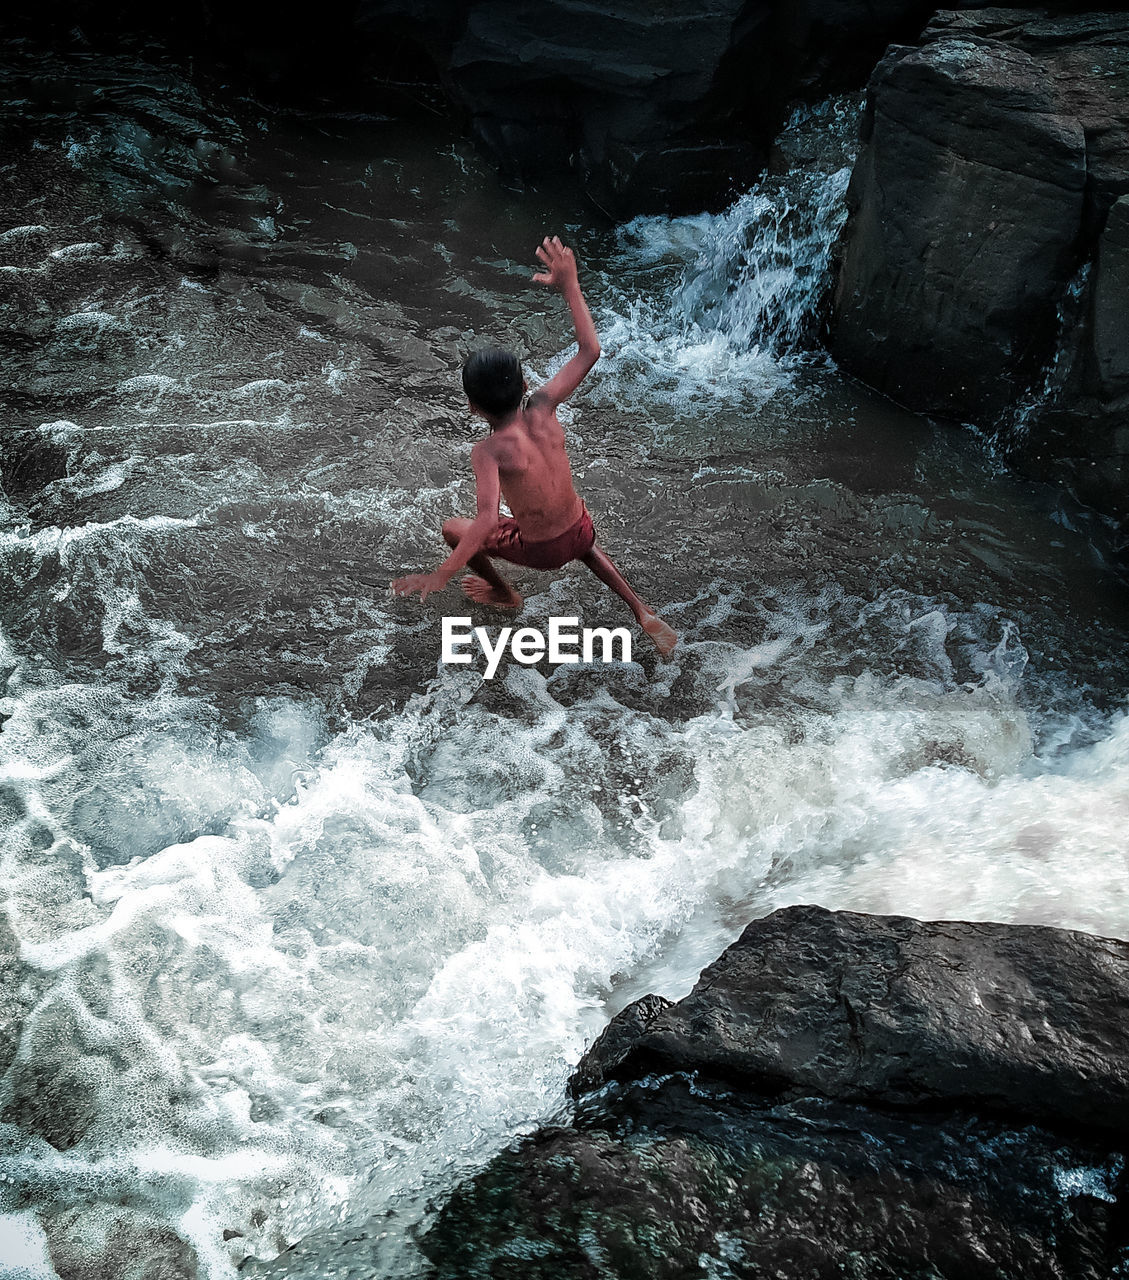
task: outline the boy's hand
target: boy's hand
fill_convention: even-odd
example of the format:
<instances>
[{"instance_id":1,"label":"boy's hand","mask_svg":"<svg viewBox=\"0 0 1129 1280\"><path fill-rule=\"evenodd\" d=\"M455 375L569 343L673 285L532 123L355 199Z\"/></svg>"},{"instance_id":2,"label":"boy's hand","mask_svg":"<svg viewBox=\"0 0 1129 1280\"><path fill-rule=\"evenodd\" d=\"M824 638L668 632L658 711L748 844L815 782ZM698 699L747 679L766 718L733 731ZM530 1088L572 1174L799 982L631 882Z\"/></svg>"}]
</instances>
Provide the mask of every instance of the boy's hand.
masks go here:
<instances>
[{"instance_id":1,"label":"boy's hand","mask_svg":"<svg viewBox=\"0 0 1129 1280\"><path fill-rule=\"evenodd\" d=\"M536 248L536 255L548 270L533 274L533 281L564 291L569 285L578 283L577 266L573 250L563 245L559 237L555 236L551 237L546 236L541 245Z\"/></svg>"},{"instance_id":2,"label":"boy's hand","mask_svg":"<svg viewBox=\"0 0 1129 1280\"><path fill-rule=\"evenodd\" d=\"M429 594L442 590L448 585L448 579L436 570L429 574L412 574L393 580L390 586L392 593L398 596L406 596L418 591L420 595L421 603L425 601Z\"/></svg>"}]
</instances>

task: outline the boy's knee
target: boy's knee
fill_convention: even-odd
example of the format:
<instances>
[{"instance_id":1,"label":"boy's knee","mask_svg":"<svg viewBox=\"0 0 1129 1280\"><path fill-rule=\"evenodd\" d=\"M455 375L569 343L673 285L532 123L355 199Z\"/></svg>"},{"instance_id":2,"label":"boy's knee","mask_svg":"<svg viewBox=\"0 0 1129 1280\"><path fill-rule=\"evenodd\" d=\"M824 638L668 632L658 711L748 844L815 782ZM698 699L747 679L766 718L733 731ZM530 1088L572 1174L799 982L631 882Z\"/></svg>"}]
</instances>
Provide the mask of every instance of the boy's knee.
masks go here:
<instances>
[{"instance_id":1,"label":"boy's knee","mask_svg":"<svg viewBox=\"0 0 1129 1280\"><path fill-rule=\"evenodd\" d=\"M442 524L442 535L445 540L450 546L455 547L463 534L463 527L466 521L458 519L449 519Z\"/></svg>"}]
</instances>

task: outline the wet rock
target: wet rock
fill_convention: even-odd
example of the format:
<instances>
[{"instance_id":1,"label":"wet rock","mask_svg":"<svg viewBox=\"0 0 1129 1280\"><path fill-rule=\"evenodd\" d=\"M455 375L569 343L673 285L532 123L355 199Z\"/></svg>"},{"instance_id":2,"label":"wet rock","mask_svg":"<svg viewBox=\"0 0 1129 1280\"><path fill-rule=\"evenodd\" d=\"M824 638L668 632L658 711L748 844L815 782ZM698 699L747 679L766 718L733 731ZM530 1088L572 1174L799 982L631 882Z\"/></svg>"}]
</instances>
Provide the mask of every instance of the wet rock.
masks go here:
<instances>
[{"instance_id":1,"label":"wet rock","mask_svg":"<svg viewBox=\"0 0 1129 1280\"><path fill-rule=\"evenodd\" d=\"M655 14L653 7L638 3L578 5L566 0L537 4L491 2L470 6L451 4L425 24L401 4L367 0L359 8L361 27L372 33L393 31L425 47L451 98L466 112L473 132L511 178L536 180L552 173L576 172L593 199L610 213L724 201L763 164L764 145L745 130L726 127L737 106L734 96L720 89L718 78L741 6L736 0L699 0Z\"/></svg>"},{"instance_id":2,"label":"wet rock","mask_svg":"<svg viewBox=\"0 0 1129 1280\"><path fill-rule=\"evenodd\" d=\"M544 1130L502 1155L457 1190L423 1243L438 1277L864 1276L903 1280L1036 1277L1104 1280L1128 1262L1123 1161L1129 1135L1129 944L1049 928L920 921L795 906L754 922L676 1005L650 996L619 1013L582 1061L572 1083L579 1107L572 1126Z\"/></svg>"},{"instance_id":3,"label":"wet rock","mask_svg":"<svg viewBox=\"0 0 1129 1280\"><path fill-rule=\"evenodd\" d=\"M468 116L475 134L511 175L526 178L573 168L594 201L614 216L715 207L746 186L764 158L790 104L861 86L890 42L915 41L936 7L921 0L699 0L683 5L551 0L539 4L496 1L471 5L462 0L431 0L423 6L400 0L360 0L356 21L373 48L394 49L399 68L425 62ZM1070 9L1093 7L1067 2L1051 7Z\"/></svg>"},{"instance_id":4,"label":"wet rock","mask_svg":"<svg viewBox=\"0 0 1129 1280\"><path fill-rule=\"evenodd\" d=\"M81 0L48 9L19 0L23 24L67 32L66 11L88 39L119 40L123 31L162 32L175 45L229 68L272 93L300 99L319 92L371 111L441 111L444 97L464 114L473 132L512 181L573 171L595 203L614 216L718 207L749 185L792 103L860 87L889 43L914 41L936 8L926 0L693 0L646 5L642 0L421 0L331 0L316 23L265 22L258 3L174 5L158 14L132 0L107 6ZM1058 9L1092 8L1076 0L1059 0ZM241 181L241 164L220 166Z\"/></svg>"},{"instance_id":5,"label":"wet rock","mask_svg":"<svg viewBox=\"0 0 1129 1280\"><path fill-rule=\"evenodd\" d=\"M1109 398L1129 393L1129 196L1122 196L1112 205L1098 248L1093 307L1093 340L1094 356L1102 393Z\"/></svg>"},{"instance_id":6,"label":"wet rock","mask_svg":"<svg viewBox=\"0 0 1129 1280\"><path fill-rule=\"evenodd\" d=\"M960 1107L1019 1120L1087 1125L1129 1135L1129 944L1051 928L980 923L937 923L794 906L753 922L719 960L704 970L691 995L669 1008L641 1018L634 1005L621 1012L585 1057L577 1076L583 1089L656 1071L701 1071L767 1096L817 1095L890 1107Z\"/></svg>"},{"instance_id":7,"label":"wet rock","mask_svg":"<svg viewBox=\"0 0 1129 1280\"><path fill-rule=\"evenodd\" d=\"M661 1014L674 1007L672 1002L660 996L648 994L625 1008L611 1021L591 1048L580 1061L570 1081L570 1088L574 1097L599 1088L613 1071L615 1066L629 1057L634 1046Z\"/></svg>"},{"instance_id":8,"label":"wet rock","mask_svg":"<svg viewBox=\"0 0 1129 1280\"><path fill-rule=\"evenodd\" d=\"M1056 470L1084 497L1117 516L1129 514L1122 438L1129 427L1124 397L1129 341L1115 294L1122 284L1122 216L1111 209L1129 190L1129 17L1123 14L1033 15L1018 9L938 13L914 47L892 47L871 76L861 152L847 197L851 208L835 296L831 347L842 365L909 407L996 427L1008 438L1017 401L1043 396L1060 420L1028 437L1029 413L1014 432L1017 457L1053 475L1055 457L1089 459L1082 467L1066 465ZM1065 305L1083 280L1076 316ZM1082 268L1099 262L1088 284ZM1104 465L1101 480L1087 472ZM1053 380L1055 394L1039 390Z\"/></svg>"},{"instance_id":9,"label":"wet rock","mask_svg":"<svg viewBox=\"0 0 1129 1280\"><path fill-rule=\"evenodd\" d=\"M361 0L357 21L370 40L399 49L399 62L411 64L410 48L423 49L453 100L464 109L477 136L510 175L525 179L573 169L596 204L617 217L648 211L716 207L747 186L763 162L789 102L799 96L816 99L835 89L859 87L889 40L914 38L933 8L920 0L886 0L878 5L854 0L806 0L794 5L771 0L700 0L677 6L552 0L542 4L432 2L422 7L401 0Z\"/></svg>"},{"instance_id":10,"label":"wet rock","mask_svg":"<svg viewBox=\"0 0 1129 1280\"><path fill-rule=\"evenodd\" d=\"M101 1210L68 1210L46 1225L52 1264L61 1280L196 1280L198 1269L194 1250L170 1228L137 1210L125 1207Z\"/></svg>"},{"instance_id":11,"label":"wet rock","mask_svg":"<svg viewBox=\"0 0 1129 1280\"><path fill-rule=\"evenodd\" d=\"M483 1173L457 1190L423 1243L437 1280L525 1279L659 1280L689 1277L808 1279L850 1276L881 1280L1106 1280L1117 1251L1116 1157L1081 1144L962 1118L926 1123L826 1102L764 1107L710 1085L675 1077L660 1084L613 1086L597 1111L581 1114L574 1128L547 1130L497 1158Z\"/></svg>"},{"instance_id":12,"label":"wet rock","mask_svg":"<svg viewBox=\"0 0 1129 1280\"><path fill-rule=\"evenodd\" d=\"M1112 538L1112 548L1123 556L1129 551L1129 305L1129 197L1123 196L1111 207L1092 270L1083 283L1072 322L1055 353L1049 391L1010 441L1012 457L1032 477L1066 485L1079 500L1114 518L1121 526Z\"/></svg>"}]
</instances>

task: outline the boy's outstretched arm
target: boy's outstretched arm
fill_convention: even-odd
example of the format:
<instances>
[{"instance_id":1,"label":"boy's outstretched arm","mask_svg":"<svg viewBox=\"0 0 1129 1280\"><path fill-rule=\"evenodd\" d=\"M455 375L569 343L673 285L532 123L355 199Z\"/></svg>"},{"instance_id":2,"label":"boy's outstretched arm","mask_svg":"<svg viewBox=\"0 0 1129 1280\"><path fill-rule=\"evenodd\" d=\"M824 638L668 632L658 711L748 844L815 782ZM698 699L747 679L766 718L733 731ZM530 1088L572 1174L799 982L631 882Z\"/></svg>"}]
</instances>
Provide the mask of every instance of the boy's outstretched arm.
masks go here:
<instances>
[{"instance_id":1,"label":"boy's outstretched arm","mask_svg":"<svg viewBox=\"0 0 1129 1280\"><path fill-rule=\"evenodd\" d=\"M537 390L535 397L549 402L553 408L571 395L598 360L601 350L595 326L579 285L575 254L556 237L547 236L535 253L547 269L532 276L535 282L559 289L568 304L574 324L579 350L548 383Z\"/></svg>"},{"instance_id":2,"label":"boy's outstretched arm","mask_svg":"<svg viewBox=\"0 0 1129 1280\"><path fill-rule=\"evenodd\" d=\"M477 554L498 525L500 498L500 480L496 460L485 446L485 442L481 442L472 450L471 459L477 484L476 516L446 560L431 574L411 574L394 580L390 585L393 593L401 597L419 591L422 603L431 593L444 589L456 573L460 570Z\"/></svg>"}]
</instances>

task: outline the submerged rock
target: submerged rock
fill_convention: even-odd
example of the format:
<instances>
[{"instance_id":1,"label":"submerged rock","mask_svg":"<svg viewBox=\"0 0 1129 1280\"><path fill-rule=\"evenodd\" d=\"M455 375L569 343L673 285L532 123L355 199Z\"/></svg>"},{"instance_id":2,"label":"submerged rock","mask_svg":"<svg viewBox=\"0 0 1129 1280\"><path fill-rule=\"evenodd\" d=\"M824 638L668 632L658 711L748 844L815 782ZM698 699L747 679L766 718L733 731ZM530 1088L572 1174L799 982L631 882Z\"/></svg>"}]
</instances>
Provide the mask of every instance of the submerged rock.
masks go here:
<instances>
[{"instance_id":1,"label":"submerged rock","mask_svg":"<svg viewBox=\"0 0 1129 1280\"><path fill-rule=\"evenodd\" d=\"M199 1270L194 1249L168 1226L127 1205L106 1210L69 1209L49 1220L46 1227L52 1263L60 1280L196 1280Z\"/></svg>"},{"instance_id":2,"label":"submerged rock","mask_svg":"<svg viewBox=\"0 0 1129 1280\"><path fill-rule=\"evenodd\" d=\"M1124 467L1129 414L1119 373L1129 361L1125 328L1110 316L1109 287L1119 279L1119 222L1110 209L1129 189L1129 15L1096 13L1049 16L1012 8L938 13L915 46L894 46L870 77L862 149L848 196L851 212L836 291L831 347L840 363L911 408L999 427L1020 458L1033 464L1077 454L1085 465L1058 468L1083 498L1116 515L1129 515L1129 494ZM1016 403L1035 394L1067 417L1044 429L1009 419ZM1086 264L1104 256L1105 292L1079 274ZM1063 314L1072 286L1083 294L1075 316Z\"/></svg>"},{"instance_id":3,"label":"submerged rock","mask_svg":"<svg viewBox=\"0 0 1129 1280\"><path fill-rule=\"evenodd\" d=\"M650 996L619 1013L582 1061L572 1083L580 1104L572 1126L542 1131L501 1156L456 1192L423 1244L438 1277L880 1277L899 1280L1111 1276L1126 1262L1124 1159L1129 1122L1129 944L1048 928L910 920L795 907L754 922L676 1005Z\"/></svg>"}]
</instances>

